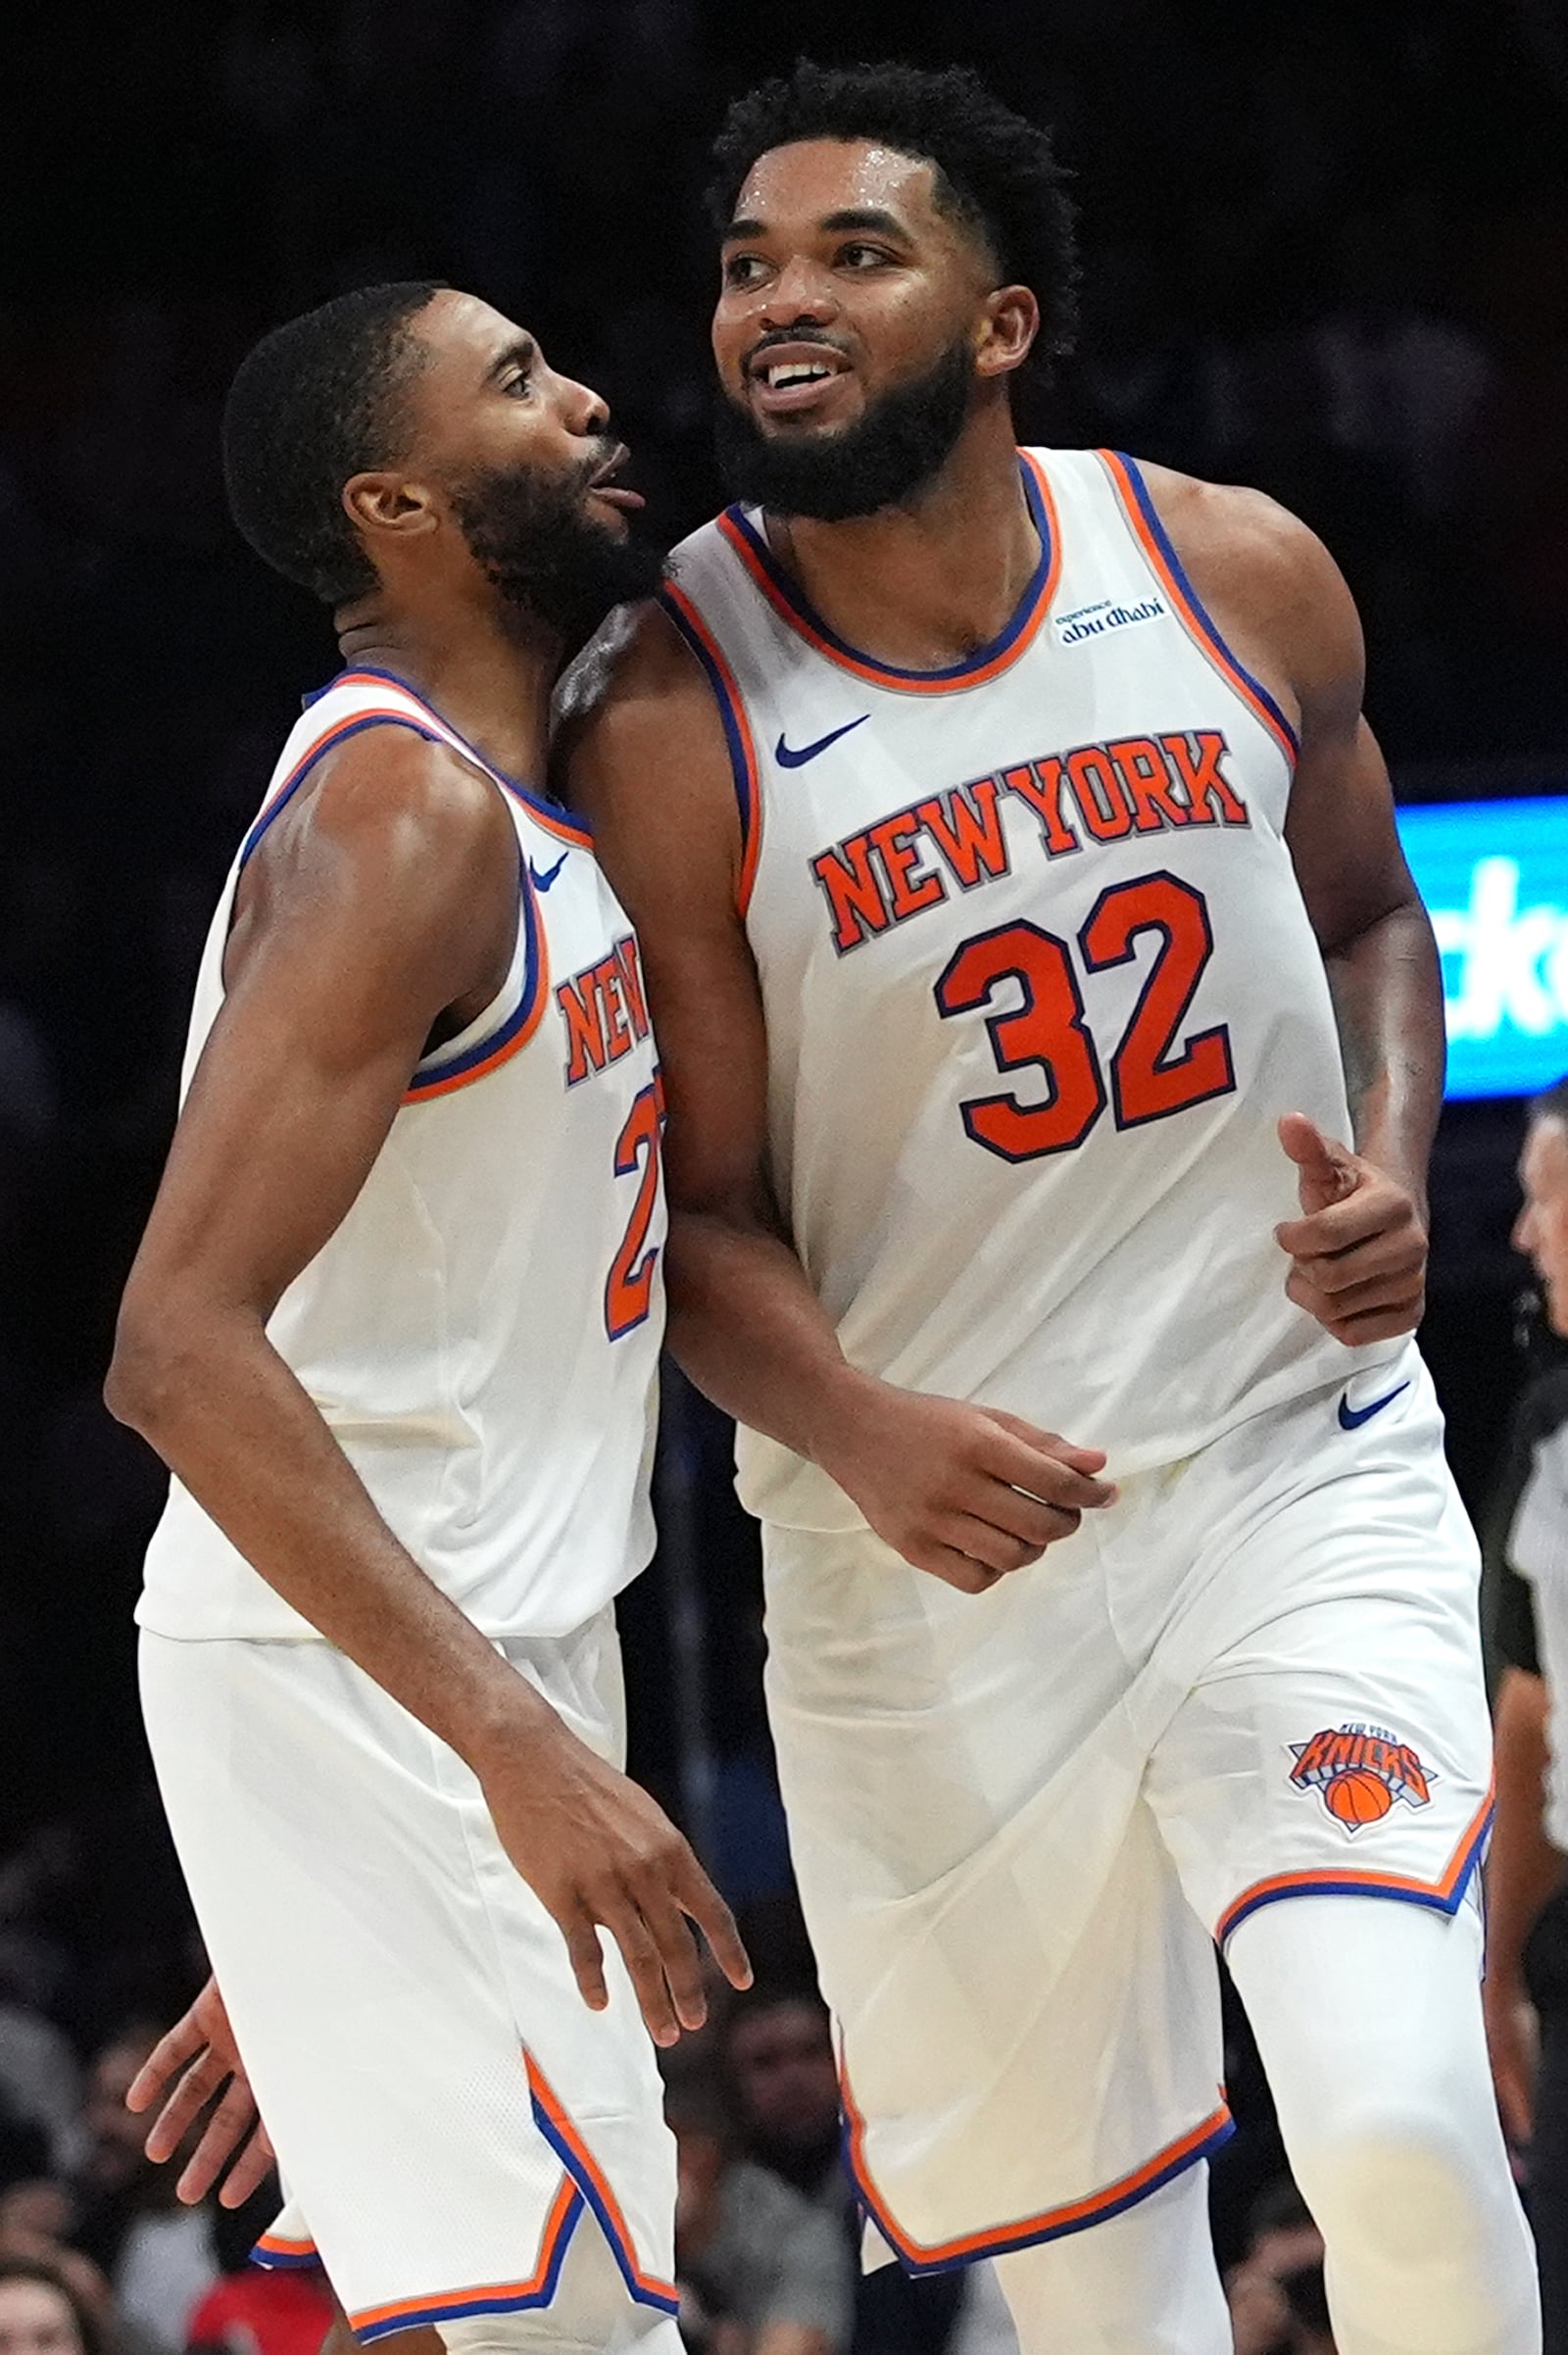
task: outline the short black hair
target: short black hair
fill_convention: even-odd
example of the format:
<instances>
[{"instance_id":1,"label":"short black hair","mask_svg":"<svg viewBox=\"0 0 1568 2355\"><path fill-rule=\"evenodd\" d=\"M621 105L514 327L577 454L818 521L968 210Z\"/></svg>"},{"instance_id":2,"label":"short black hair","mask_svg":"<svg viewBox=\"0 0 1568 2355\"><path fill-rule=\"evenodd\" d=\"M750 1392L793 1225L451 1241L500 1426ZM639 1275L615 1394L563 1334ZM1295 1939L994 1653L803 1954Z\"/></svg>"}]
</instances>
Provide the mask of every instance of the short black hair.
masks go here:
<instances>
[{"instance_id":1,"label":"short black hair","mask_svg":"<svg viewBox=\"0 0 1568 2355\"><path fill-rule=\"evenodd\" d=\"M333 606L374 588L375 576L341 504L342 487L354 474L394 460L404 419L404 395L423 357L409 324L442 287L439 280L416 280L371 286L344 294L273 329L247 354L230 386L222 420L222 461L229 507L236 526L256 553L286 577Z\"/></svg>"},{"instance_id":2,"label":"short black hair","mask_svg":"<svg viewBox=\"0 0 1568 2355\"><path fill-rule=\"evenodd\" d=\"M1068 173L1055 157L1050 132L1006 108L967 67L927 70L897 62L827 68L801 58L788 75L767 81L732 102L712 147L713 175L708 190L709 211L720 235L727 228L745 180L759 157L780 146L810 139L875 140L936 167L936 204L984 242L1004 282L1027 285L1041 304L1042 327L1027 364L1042 380L1052 360L1071 352L1077 321L1078 263L1075 209L1064 188Z\"/></svg>"}]
</instances>

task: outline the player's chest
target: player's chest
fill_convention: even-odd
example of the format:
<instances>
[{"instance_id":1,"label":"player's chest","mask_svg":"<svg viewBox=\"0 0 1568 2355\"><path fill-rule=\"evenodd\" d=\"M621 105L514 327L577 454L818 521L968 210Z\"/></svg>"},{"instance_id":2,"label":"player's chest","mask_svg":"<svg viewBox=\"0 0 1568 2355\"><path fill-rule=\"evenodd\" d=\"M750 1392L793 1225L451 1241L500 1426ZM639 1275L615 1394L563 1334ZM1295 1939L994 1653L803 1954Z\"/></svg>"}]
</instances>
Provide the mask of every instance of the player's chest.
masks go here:
<instances>
[{"instance_id":1,"label":"player's chest","mask_svg":"<svg viewBox=\"0 0 1568 2355\"><path fill-rule=\"evenodd\" d=\"M766 731L758 875L750 917L754 943L764 956L774 935L809 936L839 960L905 934L917 961L927 961L945 940L1019 919L1074 928L1089 922L1102 900L1161 873L1231 898L1280 877L1289 769L1282 753L1203 662L1140 665L1120 648L1073 662L1070 649L1053 648L996 688L928 700L883 693L843 676L821 679ZM1102 946L1114 937L1117 918L1100 916Z\"/></svg>"}]
</instances>

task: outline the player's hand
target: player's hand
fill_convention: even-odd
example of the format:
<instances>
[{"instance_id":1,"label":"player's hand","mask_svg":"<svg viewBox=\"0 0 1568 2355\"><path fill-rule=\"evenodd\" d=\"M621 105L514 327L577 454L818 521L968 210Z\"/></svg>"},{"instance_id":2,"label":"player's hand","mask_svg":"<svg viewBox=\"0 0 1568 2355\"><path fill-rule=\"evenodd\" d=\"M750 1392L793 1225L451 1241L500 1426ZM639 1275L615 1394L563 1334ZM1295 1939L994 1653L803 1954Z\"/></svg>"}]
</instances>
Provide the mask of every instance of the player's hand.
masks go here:
<instances>
[{"instance_id":1,"label":"player's hand","mask_svg":"<svg viewBox=\"0 0 1568 2355\"><path fill-rule=\"evenodd\" d=\"M217 1984L211 1979L181 2020L161 2038L126 2091L126 2107L139 2114L163 2096L163 2105L147 2134L144 2146L149 2158L160 2164L172 2157L211 2104L205 2128L175 2185L177 2198L188 2205L200 2202L229 2168L218 2193L221 2205L236 2209L257 2189L274 2164L274 2151L263 2126Z\"/></svg>"},{"instance_id":2,"label":"player's hand","mask_svg":"<svg viewBox=\"0 0 1568 2355\"><path fill-rule=\"evenodd\" d=\"M818 1462L852 1498L875 1533L913 1566L972 1595L984 1592L1000 1578L1038 1560L1048 1545L1073 1533L1083 1512L1112 1503L1116 1489L1095 1476L1104 1469L1104 1451L1079 1447L1004 1412L871 1382L866 1384Z\"/></svg>"},{"instance_id":3,"label":"player's hand","mask_svg":"<svg viewBox=\"0 0 1568 2355\"><path fill-rule=\"evenodd\" d=\"M603 2010L609 2001L599 1931L608 1929L624 1957L650 2036L663 2047L704 2024L708 2011L701 1961L690 1924L700 1927L723 1974L736 1988L750 1985L753 1973L733 1917L683 1837L649 1794L599 1756L553 1713L530 1712L512 1733L491 1742L475 1767L500 1840L508 1856L561 1928L580 1991L591 2009Z\"/></svg>"},{"instance_id":4,"label":"player's hand","mask_svg":"<svg viewBox=\"0 0 1568 2355\"><path fill-rule=\"evenodd\" d=\"M1483 2002L1488 2046L1498 2111L1506 2139L1515 2148L1524 2148L1532 2140L1534 2121L1534 2094L1539 2049L1539 2026L1534 2008L1519 1984L1493 1974L1484 1984Z\"/></svg>"},{"instance_id":5,"label":"player's hand","mask_svg":"<svg viewBox=\"0 0 1568 2355\"><path fill-rule=\"evenodd\" d=\"M1293 1262L1285 1287L1288 1297L1345 1345L1374 1343L1413 1332L1422 1318L1428 1247L1425 1217L1410 1192L1396 1180L1323 1132L1303 1113L1288 1113L1278 1122L1281 1146L1297 1167L1301 1217L1276 1226L1274 1238Z\"/></svg>"}]
</instances>

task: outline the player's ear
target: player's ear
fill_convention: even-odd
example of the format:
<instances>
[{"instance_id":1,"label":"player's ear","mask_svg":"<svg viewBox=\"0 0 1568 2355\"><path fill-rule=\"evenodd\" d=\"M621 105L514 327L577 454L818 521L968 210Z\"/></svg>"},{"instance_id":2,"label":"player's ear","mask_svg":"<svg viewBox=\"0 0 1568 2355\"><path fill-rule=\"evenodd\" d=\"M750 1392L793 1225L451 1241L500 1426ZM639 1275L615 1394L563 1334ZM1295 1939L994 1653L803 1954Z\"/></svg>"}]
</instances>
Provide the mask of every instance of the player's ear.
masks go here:
<instances>
[{"instance_id":1,"label":"player's ear","mask_svg":"<svg viewBox=\"0 0 1568 2355\"><path fill-rule=\"evenodd\" d=\"M350 478L341 491L342 505L352 523L370 544L388 531L404 537L434 528L437 518L433 494L416 479L387 471L368 471Z\"/></svg>"},{"instance_id":2,"label":"player's ear","mask_svg":"<svg viewBox=\"0 0 1568 2355\"><path fill-rule=\"evenodd\" d=\"M1040 328L1040 305L1031 290L1018 284L995 289L987 296L976 337L976 368L984 376L999 376L1015 370L1027 357Z\"/></svg>"}]
</instances>

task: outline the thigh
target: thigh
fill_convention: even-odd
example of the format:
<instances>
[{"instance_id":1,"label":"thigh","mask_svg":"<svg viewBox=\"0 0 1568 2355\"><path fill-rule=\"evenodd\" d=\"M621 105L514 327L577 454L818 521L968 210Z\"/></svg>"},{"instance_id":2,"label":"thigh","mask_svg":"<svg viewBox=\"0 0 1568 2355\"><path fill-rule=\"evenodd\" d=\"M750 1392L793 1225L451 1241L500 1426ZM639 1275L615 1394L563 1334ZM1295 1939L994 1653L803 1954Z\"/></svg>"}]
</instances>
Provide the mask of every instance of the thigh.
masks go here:
<instances>
[{"instance_id":1,"label":"thigh","mask_svg":"<svg viewBox=\"0 0 1568 2355\"><path fill-rule=\"evenodd\" d=\"M183 1644L143 1636L143 1705L161 1790L199 1922L289 2188L292 2218L261 2245L262 2260L287 2264L318 2251L359 2334L373 2337L469 2310L523 2312L549 2303L577 2227L596 2216L622 2253L630 2295L668 2302L673 2169L654 2060L629 1985L612 1955L611 2008L591 2015L577 1993L559 1930L501 1851L476 1783L463 1763L331 1647L314 1644ZM613 1702L593 1703L583 1639L562 1647L562 1703L610 1744ZM548 1682L546 1655L535 1645L521 1667Z\"/></svg>"},{"instance_id":2,"label":"thigh","mask_svg":"<svg viewBox=\"0 0 1568 2355\"><path fill-rule=\"evenodd\" d=\"M769 1531L769 1701L798 1882L842 2049L851 2161L866 2210L909 2270L924 2272L1083 2229L1099 2214L1138 2201L1225 2134L1212 1943L1189 1911L1139 1789L1145 1757L1122 1703L1130 1671L1109 1628L1095 1555L1077 1545L983 1597L964 1597L902 1568L872 1539Z\"/></svg>"},{"instance_id":3,"label":"thigh","mask_svg":"<svg viewBox=\"0 0 1568 2355\"><path fill-rule=\"evenodd\" d=\"M1232 1520L1196 1589L1175 1643L1182 1682L1153 1748L1146 1791L1195 1910L1223 1942L1256 1907L1314 1890L1385 1893L1451 1914L1470 1896L1491 1812L1491 1733L1478 1642L1476 1544L1441 1453L1441 1422L1418 1359L1414 1378L1376 1421L1304 1455L1315 1433L1304 1410L1270 1419L1255 1506Z\"/></svg>"}]
</instances>

